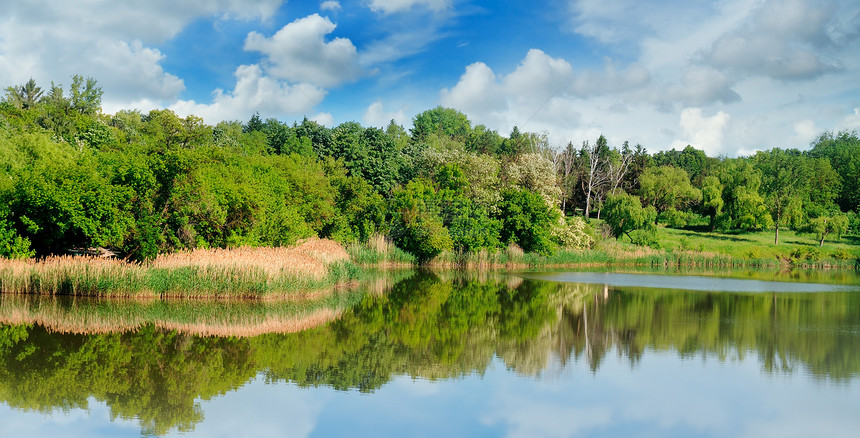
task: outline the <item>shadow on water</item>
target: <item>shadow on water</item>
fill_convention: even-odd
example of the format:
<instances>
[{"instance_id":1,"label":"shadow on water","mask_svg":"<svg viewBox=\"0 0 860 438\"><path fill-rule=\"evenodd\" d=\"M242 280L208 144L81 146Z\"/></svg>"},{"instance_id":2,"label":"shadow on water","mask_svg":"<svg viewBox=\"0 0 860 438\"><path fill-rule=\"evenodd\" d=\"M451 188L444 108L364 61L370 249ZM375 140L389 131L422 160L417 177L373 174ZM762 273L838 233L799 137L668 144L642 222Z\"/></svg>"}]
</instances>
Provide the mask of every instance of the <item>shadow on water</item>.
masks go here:
<instances>
[{"instance_id":1,"label":"shadow on water","mask_svg":"<svg viewBox=\"0 0 860 438\"><path fill-rule=\"evenodd\" d=\"M844 385L860 374L860 293L727 293L695 292L597 284L548 282L495 273L474 274L422 272L384 283L386 290L363 294L334 321L297 332L248 336L199 336L146 322L132 329L87 334L54 332L35 322L0 325L0 395L3 403L15 408L40 411L86 407L90 398L107 403L113 417L139 421L145 435L190 430L204 418L199 402L236 389L260 374L269 382L287 381L303 387L325 387L371 393L400 375L442 380L484 373L496 357L513 372L527 377L559 372L577 362L598 373L606 358L620 355L636 367L651 351L672 351L683 357L698 356L720 360L755 355L765 373L802 373L813 379Z\"/></svg>"}]
</instances>

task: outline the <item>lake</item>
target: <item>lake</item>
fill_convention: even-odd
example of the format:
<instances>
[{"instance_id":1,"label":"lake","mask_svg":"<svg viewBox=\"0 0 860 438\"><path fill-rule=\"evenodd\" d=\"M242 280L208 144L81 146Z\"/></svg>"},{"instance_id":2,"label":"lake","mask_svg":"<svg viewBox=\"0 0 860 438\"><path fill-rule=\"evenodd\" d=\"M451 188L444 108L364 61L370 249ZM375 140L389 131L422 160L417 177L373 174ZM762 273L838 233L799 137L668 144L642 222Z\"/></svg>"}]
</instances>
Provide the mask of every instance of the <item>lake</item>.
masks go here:
<instances>
[{"instance_id":1,"label":"lake","mask_svg":"<svg viewBox=\"0 0 860 438\"><path fill-rule=\"evenodd\" d=\"M383 275L356 290L339 291L304 302L114 301L0 295L0 437L236 436L509 436L513 437L644 436L856 437L860 428L860 281L855 272L657 272L435 273L409 271Z\"/></svg>"}]
</instances>

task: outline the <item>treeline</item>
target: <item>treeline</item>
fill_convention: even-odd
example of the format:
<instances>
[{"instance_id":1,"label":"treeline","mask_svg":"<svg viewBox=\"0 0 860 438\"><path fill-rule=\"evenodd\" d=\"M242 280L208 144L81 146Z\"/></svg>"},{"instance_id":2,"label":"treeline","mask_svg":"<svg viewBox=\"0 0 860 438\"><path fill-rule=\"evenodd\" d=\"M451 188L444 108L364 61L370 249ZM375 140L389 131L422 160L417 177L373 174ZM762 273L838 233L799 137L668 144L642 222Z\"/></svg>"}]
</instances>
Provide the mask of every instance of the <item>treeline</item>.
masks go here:
<instances>
[{"instance_id":1,"label":"treeline","mask_svg":"<svg viewBox=\"0 0 860 438\"><path fill-rule=\"evenodd\" d=\"M655 222L675 226L702 225L725 230L791 227L818 232L820 236L844 233L857 223L860 141L855 133L823 134L808 152L774 149L749 158L717 159L691 147L651 155L641 146L610 146L604 137L558 150L544 136L515 129L506 137L481 125L473 126L464 114L441 106L416 115L409 130L392 122L384 130L348 122L330 129L307 119L290 124L253 115L247 122L225 121L211 127L195 116L180 117L169 110L121 111L109 116L100 110L102 93L95 80L74 76L69 92L54 83L46 92L33 81L7 88L0 107L0 256L25 257L66 252L72 248L111 247L137 261L184 248L288 245L303 237L318 236L345 242L364 242L373 236L384 235L423 262L447 250L459 253L489 252L515 244L529 252L550 253L559 248L588 248L599 235L582 217L606 219L607 233L647 244Z\"/></svg>"}]
</instances>

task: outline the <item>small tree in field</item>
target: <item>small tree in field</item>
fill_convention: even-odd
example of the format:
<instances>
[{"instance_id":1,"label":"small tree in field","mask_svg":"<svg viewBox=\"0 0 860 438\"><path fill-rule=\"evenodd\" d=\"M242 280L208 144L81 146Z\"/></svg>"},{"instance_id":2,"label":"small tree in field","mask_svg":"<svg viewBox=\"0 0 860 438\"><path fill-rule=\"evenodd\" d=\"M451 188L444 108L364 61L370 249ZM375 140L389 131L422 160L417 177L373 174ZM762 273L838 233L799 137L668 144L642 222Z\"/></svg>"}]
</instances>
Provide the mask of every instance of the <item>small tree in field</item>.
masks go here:
<instances>
[{"instance_id":1,"label":"small tree in field","mask_svg":"<svg viewBox=\"0 0 860 438\"><path fill-rule=\"evenodd\" d=\"M613 236L617 239L622 235L627 235L630 239L630 232L634 230L641 229L653 228L653 222L657 214L656 209L652 206L643 208L638 197L623 193L612 195L607 199L604 210L606 215L606 222L610 227Z\"/></svg>"},{"instance_id":2,"label":"small tree in field","mask_svg":"<svg viewBox=\"0 0 860 438\"><path fill-rule=\"evenodd\" d=\"M818 240L819 240L819 246L823 246L823 243L826 237L831 234L838 239L847 232L849 223L847 215L841 214L837 214L833 216L824 216L813 219L810 222L810 227Z\"/></svg>"}]
</instances>

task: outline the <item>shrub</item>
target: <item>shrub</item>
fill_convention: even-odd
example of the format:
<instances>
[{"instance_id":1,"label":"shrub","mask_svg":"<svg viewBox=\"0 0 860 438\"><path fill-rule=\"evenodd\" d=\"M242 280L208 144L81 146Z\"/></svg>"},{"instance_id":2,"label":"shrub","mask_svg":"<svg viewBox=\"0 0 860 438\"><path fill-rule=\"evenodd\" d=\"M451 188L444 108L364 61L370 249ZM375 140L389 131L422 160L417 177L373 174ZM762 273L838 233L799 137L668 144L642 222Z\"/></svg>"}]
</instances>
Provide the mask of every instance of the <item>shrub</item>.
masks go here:
<instances>
[{"instance_id":1,"label":"shrub","mask_svg":"<svg viewBox=\"0 0 860 438\"><path fill-rule=\"evenodd\" d=\"M551 235L556 242L562 246L568 248L587 248L592 246L594 242L594 232L582 217L577 216L575 217L559 217L558 221L551 231Z\"/></svg>"},{"instance_id":2,"label":"shrub","mask_svg":"<svg viewBox=\"0 0 860 438\"><path fill-rule=\"evenodd\" d=\"M528 252L535 252L549 255L556 248L551 238L550 232L552 224L558 220L559 213L547 205L539 194L523 189L506 191L503 195L500 214L503 225L501 235L503 241L516 243Z\"/></svg>"},{"instance_id":3,"label":"shrub","mask_svg":"<svg viewBox=\"0 0 860 438\"><path fill-rule=\"evenodd\" d=\"M663 215L663 220L669 227L678 229L684 227L688 224L690 217L688 213L678 210L674 208L669 208Z\"/></svg>"},{"instance_id":4,"label":"shrub","mask_svg":"<svg viewBox=\"0 0 860 438\"><path fill-rule=\"evenodd\" d=\"M647 246L656 249L661 249L662 246L657 239L656 229L652 228L648 228L646 229L639 229L631 231L629 234L632 243L641 246Z\"/></svg>"}]
</instances>

